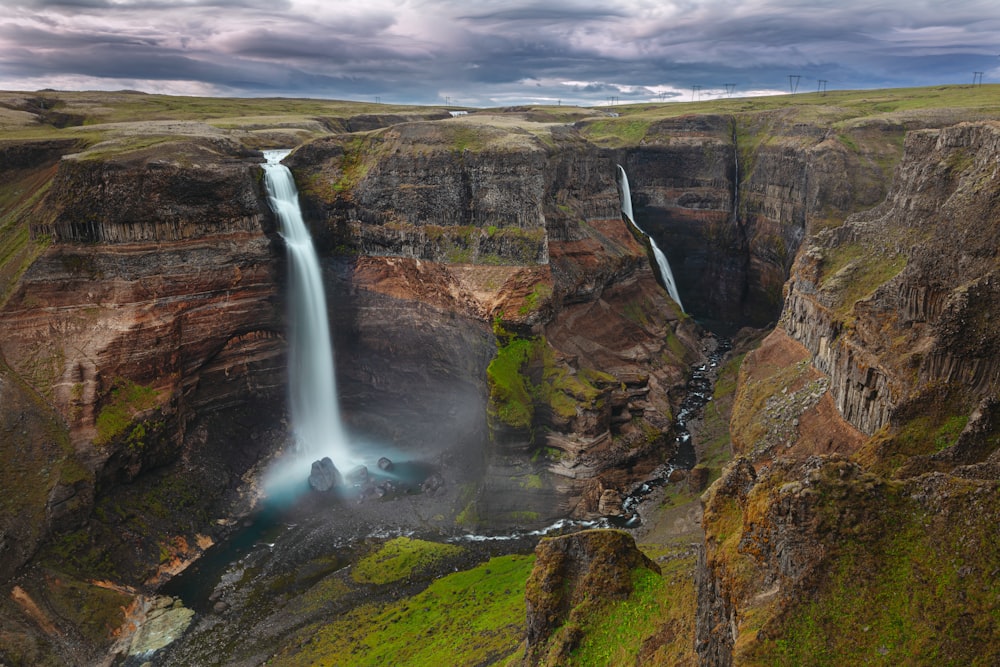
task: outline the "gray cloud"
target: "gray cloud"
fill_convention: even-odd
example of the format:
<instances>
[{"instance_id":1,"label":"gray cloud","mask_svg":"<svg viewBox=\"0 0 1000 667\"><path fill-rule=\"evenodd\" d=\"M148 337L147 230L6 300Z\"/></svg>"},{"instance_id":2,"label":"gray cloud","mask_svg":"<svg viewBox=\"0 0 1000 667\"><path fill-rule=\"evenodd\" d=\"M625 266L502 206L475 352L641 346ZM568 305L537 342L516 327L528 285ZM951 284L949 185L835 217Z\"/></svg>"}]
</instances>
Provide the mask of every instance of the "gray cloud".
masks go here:
<instances>
[{"instance_id":1,"label":"gray cloud","mask_svg":"<svg viewBox=\"0 0 1000 667\"><path fill-rule=\"evenodd\" d=\"M944 7L933 1L842 0L838 1L752 0L733 5L730 0L558 0L527 2L492 0L368 0L364 3L304 4L298 0L132 0L14 0L0 19L0 88L31 88L51 85L118 88L128 85L240 95L275 94L347 98L381 97L383 101L437 103L446 98L469 105L506 104L547 100L599 104L616 95L621 101L684 98L697 86L718 95L725 83L735 83L737 92L788 90L788 74L801 76L800 90L812 89L820 78L836 89L966 82L975 70L1000 79L996 41L1000 31L1000 9L991 2L956 0Z\"/></svg>"}]
</instances>

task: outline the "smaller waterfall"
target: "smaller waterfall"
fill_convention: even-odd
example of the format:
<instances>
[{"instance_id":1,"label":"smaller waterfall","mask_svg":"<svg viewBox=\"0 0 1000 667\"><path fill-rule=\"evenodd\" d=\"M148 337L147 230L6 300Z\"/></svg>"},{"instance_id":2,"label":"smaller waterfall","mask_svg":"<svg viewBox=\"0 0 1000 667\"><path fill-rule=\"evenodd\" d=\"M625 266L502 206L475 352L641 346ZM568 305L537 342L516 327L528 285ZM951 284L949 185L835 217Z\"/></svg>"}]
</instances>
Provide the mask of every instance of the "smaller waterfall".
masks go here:
<instances>
[{"instance_id":1,"label":"smaller waterfall","mask_svg":"<svg viewBox=\"0 0 1000 667\"><path fill-rule=\"evenodd\" d=\"M289 376L292 422L298 441L299 452L307 466L315 459L328 455L341 470L349 462L348 441L341 422L335 380L332 344L329 329L327 306L318 258L299 206L298 195L291 172L279 162L291 151L285 150L265 150L265 182L271 206L279 220L289 259L291 315L289 355Z\"/></svg>"},{"instance_id":2,"label":"smaller waterfall","mask_svg":"<svg viewBox=\"0 0 1000 667\"><path fill-rule=\"evenodd\" d=\"M621 165L617 165L619 170L619 183L621 191L621 209L629 223L649 239L660 274L671 298L676 302L683 312L684 308L679 296L675 280L668 261L666 257L652 237L637 225L634 218L629 184L626 172Z\"/></svg>"}]
</instances>

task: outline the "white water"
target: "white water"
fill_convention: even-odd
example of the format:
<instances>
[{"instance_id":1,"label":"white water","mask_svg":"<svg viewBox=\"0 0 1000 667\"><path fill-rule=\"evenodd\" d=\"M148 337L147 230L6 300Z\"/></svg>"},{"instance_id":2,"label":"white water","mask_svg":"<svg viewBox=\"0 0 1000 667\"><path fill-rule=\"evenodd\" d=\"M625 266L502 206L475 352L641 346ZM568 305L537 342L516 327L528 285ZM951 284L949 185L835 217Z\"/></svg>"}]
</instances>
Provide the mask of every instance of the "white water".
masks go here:
<instances>
[{"instance_id":1,"label":"white water","mask_svg":"<svg viewBox=\"0 0 1000 667\"><path fill-rule=\"evenodd\" d=\"M622 212L633 226L649 239L661 276L671 297L684 312L684 308L680 299L675 280L667 258L657 245L656 241L635 222L628 179L624 169L621 165L617 165L619 170L619 182L621 190L621 206Z\"/></svg>"},{"instance_id":2,"label":"white water","mask_svg":"<svg viewBox=\"0 0 1000 667\"><path fill-rule=\"evenodd\" d=\"M291 151L285 150L265 150L265 181L270 204L281 225L281 234L286 243L289 262L290 302L291 307L289 357L289 377L292 424L297 439L298 459L306 476L313 461L328 455L340 471L346 470L349 463L348 441L341 420L335 382L333 348L330 336L326 301L319 262L308 230L303 220L298 200L298 195L291 172L279 162Z\"/></svg>"}]
</instances>

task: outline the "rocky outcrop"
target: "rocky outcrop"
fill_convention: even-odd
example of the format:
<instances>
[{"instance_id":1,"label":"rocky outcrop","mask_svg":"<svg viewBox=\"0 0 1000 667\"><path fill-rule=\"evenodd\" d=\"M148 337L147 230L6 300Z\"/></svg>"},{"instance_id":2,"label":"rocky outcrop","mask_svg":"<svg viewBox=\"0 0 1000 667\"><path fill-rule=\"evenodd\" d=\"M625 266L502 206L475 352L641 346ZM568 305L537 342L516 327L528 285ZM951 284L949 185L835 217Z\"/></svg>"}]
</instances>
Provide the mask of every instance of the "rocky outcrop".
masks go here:
<instances>
[{"instance_id":1,"label":"rocky outcrop","mask_svg":"<svg viewBox=\"0 0 1000 667\"><path fill-rule=\"evenodd\" d=\"M992 199L996 187L991 171L998 154L999 129L990 123L916 132L908 136L905 155L886 203L850 219L845 226L818 236L798 262L790 282L783 326L810 350L817 368L830 376L833 395L841 414L868 435L887 424L895 411L934 384L949 384L969 403L996 392L1000 378L1000 356L993 342L996 331L985 314L997 299L997 236Z\"/></svg>"},{"instance_id":2,"label":"rocky outcrop","mask_svg":"<svg viewBox=\"0 0 1000 667\"><path fill-rule=\"evenodd\" d=\"M659 574L661 569L637 548L632 537L623 531L591 530L542 540L535 549L536 562L526 585L527 635L524 665L552 665L564 664L580 637L577 622L598 605L628 598L633 589L633 569L644 568Z\"/></svg>"},{"instance_id":3,"label":"rocky outcrop","mask_svg":"<svg viewBox=\"0 0 1000 667\"><path fill-rule=\"evenodd\" d=\"M257 155L234 144L206 145L195 143L175 143L112 160L103 160L90 154L67 157L62 161L46 203L47 222L37 221L31 226L33 236L47 235L60 242L103 243L145 243L178 241L227 234L261 232L260 195L254 178L238 177L240 171L244 172Z\"/></svg>"}]
</instances>

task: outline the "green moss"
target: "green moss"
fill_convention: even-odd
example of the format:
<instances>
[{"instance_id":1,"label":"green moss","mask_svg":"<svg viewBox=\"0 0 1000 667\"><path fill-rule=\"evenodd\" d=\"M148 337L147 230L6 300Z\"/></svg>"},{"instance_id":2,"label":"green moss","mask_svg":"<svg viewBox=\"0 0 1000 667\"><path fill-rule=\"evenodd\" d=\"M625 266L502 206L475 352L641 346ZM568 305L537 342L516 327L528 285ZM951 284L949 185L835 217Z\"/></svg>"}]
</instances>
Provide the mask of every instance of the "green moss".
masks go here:
<instances>
[{"instance_id":1,"label":"green moss","mask_svg":"<svg viewBox=\"0 0 1000 667\"><path fill-rule=\"evenodd\" d=\"M465 483L460 488L457 505L463 509L456 515L455 524L471 529L479 525L478 504L478 488L475 484L469 483Z\"/></svg>"},{"instance_id":2,"label":"green moss","mask_svg":"<svg viewBox=\"0 0 1000 667\"><path fill-rule=\"evenodd\" d=\"M130 449L142 449L147 429L141 424L133 424L133 420L138 413L155 407L159 400L159 392L151 387L141 385L120 377L115 383L109 398L100 411L95 422L97 433L93 444L100 446L106 445L131 428L126 443Z\"/></svg>"},{"instance_id":3,"label":"green moss","mask_svg":"<svg viewBox=\"0 0 1000 667\"><path fill-rule=\"evenodd\" d=\"M533 557L515 555L495 558L475 568L436 579L424 592L397 602L364 605L334 619L314 624L299 632L300 640L289 642L270 664L277 665L314 665L362 667L372 665L460 665L491 664L513 653L523 638L525 626L524 586L534 562Z\"/></svg>"},{"instance_id":4,"label":"green moss","mask_svg":"<svg viewBox=\"0 0 1000 667\"><path fill-rule=\"evenodd\" d=\"M528 489L540 489L544 488L544 484L540 475L536 474L532 474L527 476L523 484L523 488Z\"/></svg>"},{"instance_id":5,"label":"green moss","mask_svg":"<svg viewBox=\"0 0 1000 667\"><path fill-rule=\"evenodd\" d=\"M530 380L521 370L537 353L540 339L513 338L506 344L498 344L497 355L487 368L487 374L490 390L489 414L491 418L514 428L529 428L533 422L534 410Z\"/></svg>"},{"instance_id":6,"label":"green moss","mask_svg":"<svg viewBox=\"0 0 1000 667\"><path fill-rule=\"evenodd\" d=\"M530 294L526 297L524 302L519 309L519 314L523 315L536 310L550 299L553 292L552 285L547 283L537 283Z\"/></svg>"},{"instance_id":7,"label":"green moss","mask_svg":"<svg viewBox=\"0 0 1000 667\"><path fill-rule=\"evenodd\" d=\"M537 408L544 407L563 419L572 419L579 411L599 408L604 395L604 389L618 382L612 375L591 369L582 369L577 372L556 360L554 352L544 337L522 338L505 331L499 323L495 323L498 346L497 356L487 369L490 391L489 417L495 421L515 428L532 429Z\"/></svg>"},{"instance_id":8,"label":"green moss","mask_svg":"<svg viewBox=\"0 0 1000 667\"><path fill-rule=\"evenodd\" d=\"M352 569L351 575L353 580L358 583L385 584L418 576L444 560L461 554L464 550L459 546L403 537L399 537L386 542L374 552L359 561Z\"/></svg>"},{"instance_id":9,"label":"green moss","mask_svg":"<svg viewBox=\"0 0 1000 667\"><path fill-rule=\"evenodd\" d=\"M623 308L623 315L628 319L639 326L645 328L650 325L650 318L647 312L647 302L633 301L628 301Z\"/></svg>"}]
</instances>

